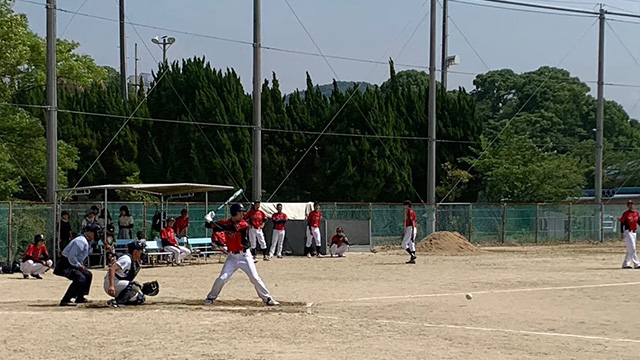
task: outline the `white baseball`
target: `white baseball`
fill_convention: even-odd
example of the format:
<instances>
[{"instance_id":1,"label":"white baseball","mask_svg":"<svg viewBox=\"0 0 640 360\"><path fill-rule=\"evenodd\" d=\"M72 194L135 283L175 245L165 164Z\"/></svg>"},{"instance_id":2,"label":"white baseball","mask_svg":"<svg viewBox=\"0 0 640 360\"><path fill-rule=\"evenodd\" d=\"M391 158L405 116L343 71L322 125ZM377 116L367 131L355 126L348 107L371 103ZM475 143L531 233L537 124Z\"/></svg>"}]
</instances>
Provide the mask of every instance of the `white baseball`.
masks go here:
<instances>
[{"instance_id":1,"label":"white baseball","mask_svg":"<svg viewBox=\"0 0 640 360\"><path fill-rule=\"evenodd\" d=\"M466 298L467 300L471 300L473 298L472 294L468 293L467 295L466 293Z\"/></svg>"}]
</instances>

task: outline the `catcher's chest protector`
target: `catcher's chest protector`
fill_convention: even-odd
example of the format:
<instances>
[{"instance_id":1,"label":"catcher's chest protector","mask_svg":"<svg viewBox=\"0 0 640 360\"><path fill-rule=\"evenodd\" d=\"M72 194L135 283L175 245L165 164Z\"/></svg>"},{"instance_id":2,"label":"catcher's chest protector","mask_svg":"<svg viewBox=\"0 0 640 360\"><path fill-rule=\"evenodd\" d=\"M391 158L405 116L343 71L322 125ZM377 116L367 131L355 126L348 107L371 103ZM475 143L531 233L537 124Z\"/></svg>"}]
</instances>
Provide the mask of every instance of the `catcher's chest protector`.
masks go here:
<instances>
[{"instance_id":1,"label":"catcher's chest protector","mask_svg":"<svg viewBox=\"0 0 640 360\"><path fill-rule=\"evenodd\" d=\"M122 256L126 256L130 257L131 262L131 266L130 267L126 272L126 276L124 277L118 276L116 273L116 277L120 280L125 280L131 282L134 280L138 273L140 269L140 264L136 261L134 260L130 254L125 254Z\"/></svg>"}]
</instances>

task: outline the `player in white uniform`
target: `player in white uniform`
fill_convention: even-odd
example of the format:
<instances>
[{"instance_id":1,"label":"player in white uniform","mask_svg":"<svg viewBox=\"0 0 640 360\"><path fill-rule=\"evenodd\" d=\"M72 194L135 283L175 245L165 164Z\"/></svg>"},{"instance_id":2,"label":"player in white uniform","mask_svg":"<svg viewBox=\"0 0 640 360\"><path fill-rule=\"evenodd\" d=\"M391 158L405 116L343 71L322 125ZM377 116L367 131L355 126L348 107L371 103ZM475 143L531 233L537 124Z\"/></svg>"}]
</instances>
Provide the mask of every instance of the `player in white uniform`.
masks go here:
<instances>
[{"instance_id":1,"label":"player in white uniform","mask_svg":"<svg viewBox=\"0 0 640 360\"><path fill-rule=\"evenodd\" d=\"M158 286L156 281L142 286L135 282L134 280L140 268L141 258L145 245L140 241L133 241L128 244L128 253L121 256L111 265L105 277L104 288L105 292L114 298L107 303L111 306L116 307L120 305L136 305L144 303L146 299L144 294L153 296L158 293Z\"/></svg>"}]
</instances>

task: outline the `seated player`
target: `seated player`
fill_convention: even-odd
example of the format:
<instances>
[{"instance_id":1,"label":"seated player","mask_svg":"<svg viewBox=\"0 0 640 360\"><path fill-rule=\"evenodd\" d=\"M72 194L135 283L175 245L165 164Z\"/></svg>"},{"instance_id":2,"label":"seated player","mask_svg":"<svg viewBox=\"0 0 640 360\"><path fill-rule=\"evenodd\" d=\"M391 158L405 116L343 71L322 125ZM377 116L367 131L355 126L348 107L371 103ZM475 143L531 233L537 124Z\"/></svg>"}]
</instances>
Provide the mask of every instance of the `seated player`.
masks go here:
<instances>
[{"instance_id":1,"label":"seated player","mask_svg":"<svg viewBox=\"0 0 640 360\"><path fill-rule=\"evenodd\" d=\"M106 293L115 298L108 301L108 305L115 307L123 305L136 305L143 304L146 300L146 295L153 296L157 295L159 291L159 287L157 281L155 281L141 285L134 280L140 269L141 259L145 245L140 241L136 240L128 243L128 253L119 257L117 261L110 266L105 278L104 288Z\"/></svg>"},{"instance_id":2,"label":"seated player","mask_svg":"<svg viewBox=\"0 0 640 360\"><path fill-rule=\"evenodd\" d=\"M338 227L335 234L332 239L332 243L330 249L330 253L331 257L344 257L349 248L349 243L348 238L341 227Z\"/></svg>"},{"instance_id":3,"label":"seated player","mask_svg":"<svg viewBox=\"0 0 640 360\"><path fill-rule=\"evenodd\" d=\"M251 248L248 235L249 224L243 218L245 212L242 204L233 204L230 210L231 218L213 223L210 225L225 232L226 243L228 250L228 254L219 276L215 281L205 301L206 306L213 305L225 284L229 281L234 273L239 269L245 272L254 286L258 295L267 306L276 306L280 304L273 299L264 284L257 271L251 252L246 250Z\"/></svg>"},{"instance_id":4,"label":"seated player","mask_svg":"<svg viewBox=\"0 0 640 360\"><path fill-rule=\"evenodd\" d=\"M49 255L45 243L44 235L39 234L34 237L34 244L30 244L27 250L23 256L22 262L20 268L24 278L26 279L30 276L37 279L42 279L41 275L47 271L52 267L53 263L49 258Z\"/></svg>"},{"instance_id":5,"label":"seated player","mask_svg":"<svg viewBox=\"0 0 640 360\"><path fill-rule=\"evenodd\" d=\"M173 227L175 223L175 219L171 217L167 220L167 226L162 230L161 234L161 238L164 251L171 252L173 255L173 260L176 265L181 265L184 259L191 254L191 251L187 248L178 244L175 233Z\"/></svg>"}]
</instances>

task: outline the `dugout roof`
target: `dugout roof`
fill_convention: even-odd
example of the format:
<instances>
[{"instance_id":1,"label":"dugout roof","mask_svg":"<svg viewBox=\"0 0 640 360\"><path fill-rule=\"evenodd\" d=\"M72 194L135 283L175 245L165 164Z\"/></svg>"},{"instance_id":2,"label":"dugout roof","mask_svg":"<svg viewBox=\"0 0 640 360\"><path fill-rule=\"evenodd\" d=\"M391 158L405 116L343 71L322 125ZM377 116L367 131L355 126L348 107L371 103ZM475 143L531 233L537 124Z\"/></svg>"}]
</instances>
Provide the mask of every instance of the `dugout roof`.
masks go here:
<instances>
[{"instance_id":1,"label":"dugout roof","mask_svg":"<svg viewBox=\"0 0 640 360\"><path fill-rule=\"evenodd\" d=\"M144 192L159 195L174 195L192 193L197 193L223 191L229 191L235 189L231 186L203 184L189 183L175 183L171 184L135 184L101 185L62 189L57 192L83 191L106 190L119 190Z\"/></svg>"}]
</instances>

